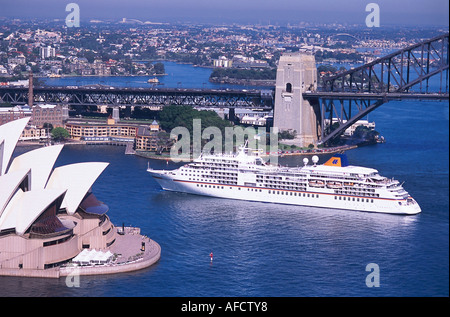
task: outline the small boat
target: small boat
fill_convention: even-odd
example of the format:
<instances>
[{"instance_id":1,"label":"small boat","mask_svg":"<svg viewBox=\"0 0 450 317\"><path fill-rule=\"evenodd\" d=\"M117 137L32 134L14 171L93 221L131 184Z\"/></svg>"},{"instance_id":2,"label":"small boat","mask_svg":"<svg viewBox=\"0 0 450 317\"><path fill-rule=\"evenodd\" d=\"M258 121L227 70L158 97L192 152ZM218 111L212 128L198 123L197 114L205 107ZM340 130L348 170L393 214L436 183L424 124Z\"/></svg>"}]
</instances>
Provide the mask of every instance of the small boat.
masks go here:
<instances>
[{"instance_id":1,"label":"small boat","mask_svg":"<svg viewBox=\"0 0 450 317\"><path fill-rule=\"evenodd\" d=\"M332 182L327 182L327 187L330 188L340 188L342 187L342 183L340 182L336 182L330 181Z\"/></svg>"},{"instance_id":2,"label":"small boat","mask_svg":"<svg viewBox=\"0 0 450 317\"><path fill-rule=\"evenodd\" d=\"M159 83L159 80L157 78L151 78L146 82L155 84Z\"/></svg>"},{"instance_id":3,"label":"small boat","mask_svg":"<svg viewBox=\"0 0 450 317\"><path fill-rule=\"evenodd\" d=\"M323 181L319 180L313 180L309 181L309 186L312 187L324 187L325 183Z\"/></svg>"}]
</instances>

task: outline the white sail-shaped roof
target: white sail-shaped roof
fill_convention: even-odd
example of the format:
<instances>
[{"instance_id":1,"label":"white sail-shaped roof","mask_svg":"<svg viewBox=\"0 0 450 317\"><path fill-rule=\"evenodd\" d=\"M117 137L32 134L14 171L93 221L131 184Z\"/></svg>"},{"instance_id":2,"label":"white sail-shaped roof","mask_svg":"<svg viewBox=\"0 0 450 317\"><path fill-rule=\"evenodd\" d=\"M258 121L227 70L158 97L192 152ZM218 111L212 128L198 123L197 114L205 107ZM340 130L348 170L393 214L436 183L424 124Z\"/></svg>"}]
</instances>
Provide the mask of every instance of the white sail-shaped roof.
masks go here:
<instances>
[{"instance_id":1,"label":"white sail-shaped roof","mask_svg":"<svg viewBox=\"0 0 450 317\"><path fill-rule=\"evenodd\" d=\"M52 217L53 210L48 209L51 205L57 203L56 208L65 208L69 215L73 215L76 211L95 181L109 164L96 162L75 164L58 167L52 171L54 165L63 147L62 145L52 146L41 148L27 152L17 157L10 163L17 141L30 118L23 118L0 126L0 231L14 229L17 234L23 235L47 209L50 213L36 225L36 230L46 232L45 230L59 230L60 222L54 220L58 217Z\"/></svg>"},{"instance_id":2,"label":"white sail-shaped roof","mask_svg":"<svg viewBox=\"0 0 450 317\"><path fill-rule=\"evenodd\" d=\"M19 170L14 172L10 172L0 177L0 220L6 206L13 196L17 190L19 186L25 178L25 177L29 176L30 170L22 169L24 170Z\"/></svg>"},{"instance_id":3,"label":"white sail-shaped roof","mask_svg":"<svg viewBox=\"0 0 450 317\"><path fill-rule=\"evenodd\" d=\"M30 188L31 190L40 189L44 189L54 165L64 145L56 145L54 146L50 146L44 147L27 152L15 158L12 162L8 172L9 173L22 169L31 169L31 181Z\"/></svg>"},{"instance_id":4,"label":"white sail-shaped roof","mask_svg":"<svg viewBox=\"0 0 450 317\"><path fill-rule=\"evenodd\" d=\"M88 191L99 176L110 163L94 162L90 162L88 163L80 163L62 166L55 169L50 177L46 188L49 189L66 188L67 192L60 208L66 208L67 214L72 215L74 214Z\"/></svg>"},{"instance_id":5,"label":"white sail-shaped roof","mask_svg":"<svg viewBox=\"0 0 450 317\"><path fill-rule=\"evenodd\" d=\"M0 138L0 177L2 174L3 159L4 155L4 146L5 140L1 138L1 135Z\"/></svg>"},{"instance_id":6,"label":"white sail-shaped roof","mask_svg":"<svg viewBox=\"0 0 450 317\"><path fill-rule=\"evenodd\" d=\"M64 189L46 190L38 190L23 192L20 188L11 200L0 219L0 230L10 229L15 228L17 234L23 235L26 231L33 223L55 200L64 195L65 191Z\"/></svg>"},{"instance_id":7,"label":"white sail-shaped roof","mask_svg":"<svg viewBox=\"0 0 450 317\"><path fill-rule=\"evenodd\" d=\"M0 175L4 175L14 150L22 132L30 119L29 117L12 121L2 125L0 125Z\"/></svg>"}]
</instances>

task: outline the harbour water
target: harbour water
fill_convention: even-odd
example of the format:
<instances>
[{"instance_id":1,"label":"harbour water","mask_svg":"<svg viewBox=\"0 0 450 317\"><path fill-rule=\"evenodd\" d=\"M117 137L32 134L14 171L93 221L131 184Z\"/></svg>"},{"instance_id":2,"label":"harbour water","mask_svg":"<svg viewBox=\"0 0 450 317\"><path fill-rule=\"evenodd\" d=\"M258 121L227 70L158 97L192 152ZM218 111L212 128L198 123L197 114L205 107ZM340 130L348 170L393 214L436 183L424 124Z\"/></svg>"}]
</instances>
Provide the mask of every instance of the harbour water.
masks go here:
<instances>
[{"instance_id":1,"label":"harbour water","mask_svg":"<svg viewBox=\"0 0 450 317\"><path fill-rule=\"evenodd\" d=\"M449 102L394 101L383 105L370 114L370 120L376 121L376 128L386 139L386 143L359 148L347 152L351 164L377 168L382 175L405 181L404 187L420 204L423 213L412 216L402 216L228 200L162 191L146 171L148 163L153 168L175 168L180 165L124 154L125 147L65 145L56 165L87 161L102 161L111 163L93 186L96 196L110 206L108 214L114 224L136 226L162 246L161 260L153 267L132 273L103 276L81 276L80 287L67 287L64 280L0 277L0 296L150 296L154 297L241 296L293 297L314 296L449 296ZM379 268L379 287L368 287L365 280L371 272L366 270L366 266L374 262ZM281 164L301 165L301 157L291 157L279 160ZM209 259L213 251L213 262ZM19 147L18 152L27 150Z\"/></svg>"},{"instance_id":2,"label":"harbour water","mask_svg":"<svg viewBox=\"0 0 450 317\"><path fill-rule=\"evenodd\" d=\"M268 88L266 87L259 87L244 85L234 85L209 82L209 77L212 71L212 68L200 67L195 67L190 64L182 64L164 61L166 75L156 77L159 82L158 86L147 82L149 78L155 78L155 76L87 76L52 78L43 78L39 79L46 85L53 86L79 86L99 84L113 87L152 88L150 87L159 88L204 89L224 89L228 88L241 89L249 89Z\"/></svg>"}]
</instances>

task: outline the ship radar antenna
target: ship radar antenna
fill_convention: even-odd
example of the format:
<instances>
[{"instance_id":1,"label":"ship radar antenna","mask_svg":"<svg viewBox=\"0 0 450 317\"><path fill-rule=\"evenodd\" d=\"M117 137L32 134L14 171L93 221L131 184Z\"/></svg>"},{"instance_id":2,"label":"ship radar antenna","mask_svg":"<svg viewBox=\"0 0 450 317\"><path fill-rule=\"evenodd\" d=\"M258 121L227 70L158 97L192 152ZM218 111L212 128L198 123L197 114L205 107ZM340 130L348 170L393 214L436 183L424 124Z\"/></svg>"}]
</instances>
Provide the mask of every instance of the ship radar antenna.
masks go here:
<instances>
[{"instance_id":1,"label":"ship radar antenna","mask_svg":"<svg viewBox=\"0 0 450 317\"><path fill-rule=\"evenodd\" d=\"M314 164L315 167L317 163L318 163L319 159L320 158L316 155L315 155L312 157L312 161Z\"/></svg>"}]
</instances>

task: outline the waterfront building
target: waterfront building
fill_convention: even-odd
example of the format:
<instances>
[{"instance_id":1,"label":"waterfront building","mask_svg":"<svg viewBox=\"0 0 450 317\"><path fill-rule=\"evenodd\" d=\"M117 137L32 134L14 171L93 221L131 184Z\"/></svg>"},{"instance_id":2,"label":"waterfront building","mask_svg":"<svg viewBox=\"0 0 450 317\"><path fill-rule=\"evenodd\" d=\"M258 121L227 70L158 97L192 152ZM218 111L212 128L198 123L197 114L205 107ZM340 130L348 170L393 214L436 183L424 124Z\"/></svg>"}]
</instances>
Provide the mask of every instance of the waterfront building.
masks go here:
<instances>
[{"instance_id":1,"label":"waterfront building","mask_svg":"<svg viewBox=\"0 0 450 317\"><path fill-rule=\"evenodd\" d=\"M45 147L30 151L13 159L9 166L9 162L18 139L30 118L25 118L0 126L0 167L0 265L2 269L33 269L42 270L59 265L73 258L84 248L106 248L114 242L116 234L114 227L106 214L108 207L96 199L90 189L97 178L109 163L83 163L64 166L53 169L53 165L62 149L62 145Z\"/></svg>"},{"instance_id":2,"label":"waterfront building","mask_svg":"<svg viewBox=\"0 0 450 317\"><path fill-rule=\"evenodd\" d=\"M58 116L54 116L46 119L46 115L36 111L34 113L42 117L38 117L34 120L33 112L27 104L23 106L5 107L0 108L0 126L9 122L24 118L29 118L30 122L35 121L39 122L42 121L54 124L54 126L61 126L59 119L56 125L54 120ZM44 139L49 137L50 131L42 126L37 126L32 124L28 124L23 130L19 140L23 141L38 140ZM54 121L46 121L51 119Z\"/></svg>"},{"instance_id":3,"label":"waterfront building","mask_svg":"<svg viewBox=\"0 0 450 317\"><path fill-rule=\"evenodd\" d=\"M113 137L134 138L136 135L138 126L133 125L121 124L116 124L114 120L110 118L107 123L89 123L67 122L65 125L66 130L67 130L72 138L76 140L81 140L87 137Z\"/></svg>"},{"instance_id":4,"label":"waterfront building","mask_svg":"<svg viewBox=\"0 0 450 317\"><path fill-rule=\"evenodd\" d=\"M111 74L111 70L109 66L101 60L95 60L92 64L92 68L94 71L95 75L100 76L110 76Z\"/></svg>"},{"instance_id":5,"label":"waterfront building","mask_svg":"<svg viewBox=\"0 0 450 317\"><path fill-rule=\"evenodd\" d=\"M24 129L19 140L22 141L38 141L46 139L49 139L50 135L50 131L48 129L44 128L39 128L35 126L27 125Z\"/></svg>"},{"instance_id":6,"label":"waterfront building","mask_svg":"<svg viewBox=\"0 0 450 317\"><path fill-rule=\"evenodd\" d=\"M267 61L263 60L256 60L252 57L248 57L240 55L234 55L232 61L232 63L233 67L238 68L248 68L246 69L253 68L264 68L269 67L269 65Z\"/></svg>"},{"instance_id":7,"label":"waterfront building","mask_svg":"<svg viewBox=\"0 0 450 317\"><path fill-rule=\"evenodd\" d=\"M52 124L53 127L64 127L64 121L68 119L68 105L53 105L45 104L43 105L39 105L33 106L32 111L32 116L31 123L38 127L43 127L45 123Z\"/></svg>"},{"instance_id":8,"label":"waterfront building","mask_svg":"<svg viewBox=\"0 0 450 317\"><path fill-rule=\"evenodd\" d=\"M241 119L239 123L254 126L266 126L267 122L267 119L270 118L268 115L262 117L254 115L253 116L245 114Z\"/></svg>"},{"instance_id":9,"label":"waterfront building","mask_svg":"<svg viewBox=\"0 0 450 317\"><path fill-rule=\"evenodd\" d=\"M150 126L150 128L149 126L151 132L158 132L160 129L159 123L155 120L153 120L152 124Z\"/></svg>"},{"instance_id":10,"label":"waterfront building","mask_svg":"<svg viewBox=\"0 0 450 317\"><path fill-rule=\"evenodd\" d=\"M111 117L107 119L107 123L81 123L72 121L65 124L65 127L72 139L93 142L99 141L100 142L111 142L115 143L120 142L135 142L135 150L146 151L157 151L159 137L160 127L157 121L155 119L150 125L134 124L124 124L126 123L119 124Z\"/></svg>"},{"instance_id":11,"label":"waterfront building","mask_svg":"<svg viewBox=\"0 0 450 317\"><path fill-rule=\"evenodd\" d=\"M20 119L25 117L25 111L23 110L19 107L0 107L0 126L14 120Z\"/></svg>"},{"instance_id":12,"label":"waterfront building","mask_svg":"<svg viewBox=\"0 0 450 317\"><path fill-rule=\"evenodd\" d=\"M352 136L355 131L357 127L362 125L370 130L375 130L375 122L370 122L367 120L358 120L358 121L345 130L343 135L346 136ZM325 119L325 124L326 128L330 125L330 121L329 119ZM339 119L337 118L333 118L333 122L339 122ZM344 124L348 121L346 120L342 120L342 124Z\"/></svg>"},{"instance_id":13,"label":"waterfront building","mask_svg":"<svg viewBox=\"0 0 450 317\"><path fill-rule=\"evenodd\" d=\"M139 126L136 137L135 148L140 151L145 151L156 152L158 149L158 143L159 139L158 136L159 128L159 124L154 120L150 126Z\"/></svg>"},{"instance_id":14,"label":"waterfront building","mask_svg":"<svg viewBox=\"0 0 450 317\"><path fill-rule=\"evenodd\" d=\"M127 245L126 249L135 249L136 254L143 256L143 260L139 264L123 262L116 266L110 263L113 259L114 250L118 244L122 246L116 253L124 252L123 247L123 237L126 233L123 227L120 233L111 222L107 214L109 207L97 199L91 189L93 184L108 165L104 162L89 162L72 164L53 168L64 145L47 146L27 152L12 159L12 155L19 138L30 118L23 118L0 126L0 275L48 277L57 277L71 274L67 264L73 259L81 260L79 254L96 254L91 259L99 263L89 262L90 268L78 274L97 274L114 273L142 268L150 265L159 259L160 253L159 245L135 233L140 230L133 230L133 236L137 237L132 245ZM142 254L141 243L148 243L153 253ZM93 268L94 263L101 266Z\"/></svg>"},{"instance_id":15,"label":"waterfront building","mask_svg":"<svg viewBox=\"0 0 450 317\"><path fill-rule=\"evenodd\" d=\"M215 67L219 67L228 68L232 67L233 61L229 59L228 60L225 56L221 56L217 59L214 59L213 62L213 66Z\"/></svg>"}]
</instances>

